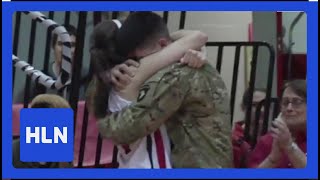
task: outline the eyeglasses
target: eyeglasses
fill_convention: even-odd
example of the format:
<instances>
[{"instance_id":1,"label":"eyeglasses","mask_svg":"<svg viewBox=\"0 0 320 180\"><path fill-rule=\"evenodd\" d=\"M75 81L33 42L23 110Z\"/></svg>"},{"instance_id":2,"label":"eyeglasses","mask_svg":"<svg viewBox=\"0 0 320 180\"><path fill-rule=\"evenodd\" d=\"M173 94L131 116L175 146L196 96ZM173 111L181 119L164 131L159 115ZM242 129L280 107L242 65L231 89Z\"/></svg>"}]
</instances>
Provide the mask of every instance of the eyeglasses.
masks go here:
<instances>
[{"instance_id":1,"label":"eyeglasses","mask_svg":"<svg viewBox=\"0 0 320 180\"><path fill-rule=\"evenodd\" d=\"M293 108L298 108L305 104L305 100L298 98L293 98L291 99L287 98L283 98L281 102L281 106L283 107L287 107L291 102Z\"/></svg>"}]
</instances>

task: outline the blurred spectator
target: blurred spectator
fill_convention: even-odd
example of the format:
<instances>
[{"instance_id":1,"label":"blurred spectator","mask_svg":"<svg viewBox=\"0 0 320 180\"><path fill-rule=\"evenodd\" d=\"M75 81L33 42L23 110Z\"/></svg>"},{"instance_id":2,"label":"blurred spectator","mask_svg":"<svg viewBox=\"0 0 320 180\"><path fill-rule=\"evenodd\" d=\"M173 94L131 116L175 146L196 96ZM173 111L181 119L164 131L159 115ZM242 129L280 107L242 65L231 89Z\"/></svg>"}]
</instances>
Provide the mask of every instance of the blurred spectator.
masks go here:
<instances>
[{"instance_id":1,"label":"blurred spectator","mask_svg":"<svg viewBox=\"0 0 320 180\"><path fill-rule=\"evenodd\" d=\"M293 80L285 85L281 99L281 112L276 120L272 121L272 126L269 133L261 137L249 158L249 167L268 168L305 168L307 159L306 150L306 116L307 108L306 104L307 100L306 80Z\"/></svg>"},{"instance_id":2,"label":"blurred spectator","mask_svg":"<svg viewBox=\"0 0 320 180\"><path fill-rule=\"evenodd\" d=\"M54 79L58 79L61 69L62 59L62 46L63 44L60 38L57 34L53 34L52 36L51 47L53 51L54 59L53 61L49 62L49 64L48 72L45 73ZM31 83L30 100L36 96L36 95L41 94L47 93L48 94L57 94L62 95L62 92L56 90L48 89L42 85L31 81ZM88 79L86 79L87 77L88 72L88 68L82 68L80 81L79 100L84 100L85 98L85 89L87 85ZM71 42L71 46L72 62L74 62L74 55L76 42L77 30L74 26L70 25L63 25L69 34L70 36ZM20 103L24 102L24 95L25 89L24 89L16 95L14 98L14 103Z\"/></svg>"},{"instance_id":3,"label":"blurred spectator","mask_svg":"<svg viewBox=\"0 0 320 180\"><path fill-rule=\"evenodd\" d=\"M266 93L265 89L261 89L257 88L256 90L255 88L253 95L252 104L250 105L249 103L250 99L249 89L246 90L243 96L242 101L241 107L243 112L245 114L250 106L251 106L251 117L250 126L249 139L244 139L245 120L240 121L235 124L232 135L233 148L234 162L234 166L237 168L241 168L245 167L247 157L250 153L252 144L251 145L251 140L254 135L253 133L255 128L255 122L254 124L256 110L257 106L261 101L265 99L266 95ZM261 115L259 119L259 127L261 127L263 120L263 109L261 109ZM258 134L260 134L261 130L260 130Z\"/></svg>"}]
</instances>

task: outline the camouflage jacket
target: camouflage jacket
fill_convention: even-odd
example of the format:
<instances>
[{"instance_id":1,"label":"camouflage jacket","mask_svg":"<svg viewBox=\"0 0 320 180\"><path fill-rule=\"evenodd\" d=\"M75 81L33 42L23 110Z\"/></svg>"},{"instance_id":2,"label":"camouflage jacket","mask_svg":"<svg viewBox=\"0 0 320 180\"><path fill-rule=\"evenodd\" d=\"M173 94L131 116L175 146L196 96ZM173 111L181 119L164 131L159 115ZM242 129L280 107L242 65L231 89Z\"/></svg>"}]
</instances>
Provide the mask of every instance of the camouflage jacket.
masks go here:
<instances>
[{"instance_id":1,"label":"camouflage jacket","mask_svg":"<svg viewBox=\"0 0 320 180\"><path fill-rule=\"evenodd\" d=\"M200 69L193 69L183 65L176 64L158 72L155 76L151 77L141 88L137 102L117 113L114 113L99 120L98 124L100 132L104 137L111 138L116 144L129 144L153 132L165 123L171 141L173 145L171 155L173 168L232 168L231 126L230 122L229 97L224 83L217 70L208 64Z\"/></svg>"}]
</instances>

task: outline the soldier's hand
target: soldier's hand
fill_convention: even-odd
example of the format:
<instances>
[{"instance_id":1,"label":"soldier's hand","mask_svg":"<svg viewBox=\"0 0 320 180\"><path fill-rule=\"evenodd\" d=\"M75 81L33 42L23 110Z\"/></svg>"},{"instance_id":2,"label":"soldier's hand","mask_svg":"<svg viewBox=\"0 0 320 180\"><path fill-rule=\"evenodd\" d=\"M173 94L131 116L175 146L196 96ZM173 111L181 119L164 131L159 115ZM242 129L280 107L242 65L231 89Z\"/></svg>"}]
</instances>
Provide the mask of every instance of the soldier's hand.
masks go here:
<instances>
[{"instance_id":1,"label":"soldier's hand","mask_svg":"<svg viewBox=\"0 0 320 180\"><path fill-rule=\"evenodd\" d=\"M183 64L187 64L189 66L193 68L199 68L203 66L203 65L207 63L206 57L206 53L189 49L185 54L183 58L181 58L180 62Z\"/></svg>"},{"instance_id":2,"label":"soldier's hand","mask_svg":"<svg viewBox=\"0 0 320 180\"><path fill-rule=\"evenodd\" d=\"M135 61L131 60L128 60L122 64L117 65L113 68L111 69L110 78L112 83L117 90L123 90L126 86L130 84L132 79L135 75L135 73L138 67L139 67L139 63Z\"/></svg>"}]
</instances>

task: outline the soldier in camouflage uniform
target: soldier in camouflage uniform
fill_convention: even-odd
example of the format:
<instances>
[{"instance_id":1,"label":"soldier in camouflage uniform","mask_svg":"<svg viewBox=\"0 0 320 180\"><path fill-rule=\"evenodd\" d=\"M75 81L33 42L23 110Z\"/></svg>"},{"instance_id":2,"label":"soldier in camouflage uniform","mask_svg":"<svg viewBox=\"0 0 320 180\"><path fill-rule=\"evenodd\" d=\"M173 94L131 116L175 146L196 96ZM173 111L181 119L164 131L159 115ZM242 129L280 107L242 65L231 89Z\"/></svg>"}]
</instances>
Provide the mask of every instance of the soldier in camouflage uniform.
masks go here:
<instances>
[{"instance_id":1,"label":"soldier in camouflage uniform","mask_svg":"<svg viewBox=\"0 0 320 180\"><path fill-rule=\"evenodd\" d=\"M98 125L101 135L105 137L110 138L117 144L129 144L153 132L165 123L170 138L172 143L172 163L174 168L232 168L232 159L231 130L229 104L229 97L224 83L218 72L212 66L208 64L199 69L193 69L181 64L176 64L160 71L146 82L142 87L136 102L129 107L121 111L99 119ZM144 12L140 12L129 15L144 19L149 14ZM134 25L142 29L145 24L142 19L140 24L135 21ZM141 37L141 36L126 31L127 35ZM121 28L128 28L125 22ZM154 32L141 30L141 33ZM153 33L145 35L150 37Z\"/></svg>"}]
</instances>

